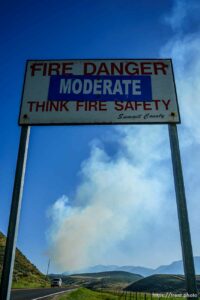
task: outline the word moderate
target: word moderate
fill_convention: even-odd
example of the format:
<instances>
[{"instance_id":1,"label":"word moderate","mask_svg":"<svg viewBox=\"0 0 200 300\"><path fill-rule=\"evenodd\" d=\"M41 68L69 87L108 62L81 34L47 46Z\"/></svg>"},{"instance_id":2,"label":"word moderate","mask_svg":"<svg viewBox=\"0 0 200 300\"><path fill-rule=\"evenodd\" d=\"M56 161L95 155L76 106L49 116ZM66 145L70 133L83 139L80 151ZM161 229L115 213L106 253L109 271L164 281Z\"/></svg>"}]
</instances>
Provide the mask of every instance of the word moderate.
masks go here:
<instances>
[{"instance_id":1,"label":"word moderate","mask_svg":"<svg viewBox=\"0 0 200 300\"><path fill-rule=\"evenodd\" d=\"M116 80L113 84L113 81L109 79L104 80L100 79L90 80L92 79L82 79L84 80L78 79L61 79L60 84L60 88L59 93L70 94L70 93L79 94L81 93L86 94L91 94L99 95L103 94L104 95L109 94L114 95L118 94L123 95L121 94L129 95L130 91L134 95L140 95L141 93L141 80Z\"/></svg>"},{"instance_id":2,"label":"word moderate","mask_svg":"<svg viewBox=\"0 0 200 300\"><path fill-rule=\"evenodd\" d=\"M96 100L100 99L105 100L121 100L124 98L127 100L144 100L151 100L152 96L151 85L151 80L150 76L86 76L82 75L78 76L55 76L50 77L49 93L48 98L50 100Z\"/></svg>"}]
</instances>

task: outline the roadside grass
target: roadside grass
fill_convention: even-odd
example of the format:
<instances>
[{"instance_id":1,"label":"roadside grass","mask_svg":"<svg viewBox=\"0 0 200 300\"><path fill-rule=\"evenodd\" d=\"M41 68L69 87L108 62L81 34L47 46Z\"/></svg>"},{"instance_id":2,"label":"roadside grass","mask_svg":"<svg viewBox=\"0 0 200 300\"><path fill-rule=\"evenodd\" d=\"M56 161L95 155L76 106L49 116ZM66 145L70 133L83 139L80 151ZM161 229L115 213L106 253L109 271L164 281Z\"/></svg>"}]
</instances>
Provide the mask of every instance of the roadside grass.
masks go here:
<instances>
[{"instance_id":1,"label":"roadside grass","mask_svg":"<svg viewBox=\"0 0 200 300\"><path fill-rule=\"evenodd\" d=\"M84 288L79 288L78 290L74 291L69 294L63 295L57 298L59 300L162 300L181 300L186 299L186 298L169 295L159 294L139 293L134 292L122 291L115 291L109 292L101 291L94 291Z\"/></svg>"},{"instance_id":2,"label":"roadside grass","mask_svg":"<svg viewBox=\"0 0 200 300\"><path fill-rule=\"evenodd\" d=\"M21 277L17 280L13 281L12 286L12 288L35 288L50 287L50 282L44 279L34 275L35 274L32 274L28 276Z\"/></svg>"},{"instance_id":3,"label":"roadside grass","mask_svg":"<svg viewBox=\"0 0 200 300\"><path fill-rule=\"evenodd\" d=\"M60 296L58 299L61 300L117 300L119 299L118 296L115 296L108 293L102 292L92 291L88 289L84 288L81 288L77 290L72 292L69 294Z\"/></svg>"}]
</instances>

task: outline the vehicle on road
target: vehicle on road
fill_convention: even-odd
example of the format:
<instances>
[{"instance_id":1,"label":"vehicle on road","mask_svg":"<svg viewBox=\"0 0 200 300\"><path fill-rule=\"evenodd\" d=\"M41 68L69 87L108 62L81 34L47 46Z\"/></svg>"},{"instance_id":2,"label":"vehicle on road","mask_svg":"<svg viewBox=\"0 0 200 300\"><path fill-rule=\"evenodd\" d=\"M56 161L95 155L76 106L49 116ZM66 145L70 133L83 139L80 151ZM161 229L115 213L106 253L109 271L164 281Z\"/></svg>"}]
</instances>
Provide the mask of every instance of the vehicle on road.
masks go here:
<instances>
[{"instance_id":1,"label":"vehicle on road","mask_svg":"<svg viewBox=\"0 0 200 300\"><path fill-rule=\"evenodd\" d=\"M60 278L53 278L51 281L51 287L61 287L62 285L62 279Z\"/></svg>"}]
</instances>

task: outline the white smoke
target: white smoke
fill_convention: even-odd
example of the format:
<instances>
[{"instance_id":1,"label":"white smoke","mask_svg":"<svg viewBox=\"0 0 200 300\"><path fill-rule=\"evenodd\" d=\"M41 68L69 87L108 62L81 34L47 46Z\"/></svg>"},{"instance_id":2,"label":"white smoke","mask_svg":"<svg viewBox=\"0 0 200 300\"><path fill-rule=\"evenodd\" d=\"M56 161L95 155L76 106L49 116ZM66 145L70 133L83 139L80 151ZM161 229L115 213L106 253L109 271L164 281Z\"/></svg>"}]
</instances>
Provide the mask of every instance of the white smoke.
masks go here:
<instances>
[{"instance_id":1,"label":"white smoke","mask_svg":"<svg viewBox=\"0 0 200 300\"><path fill-rule=\"evenodd\" d=\"M169 171L165 164L169 159L169 150L166 146L167 133L166 129L160 126L146 126L142 128L137 126L116 127L118 140L120 140L115 158L108 156L105 150L95 144L92 147L90 156L81 166L82 182L77 189L72 208L69 203L67 196L63 196L55 202L49 211L49 215L52 219L52 226L49 234L52 241L50 253L52 260L56 263L60 270L75 271L93 264L107 263L131 263L129 251L133 260L137 264L137 257L142 256L138 261L150 263L149 257L145 258L145 248L150 241L149 234L149 228L155 232L151 237L153 251L167 239L162 239L157 243L156 236L162 229L163 219L167 218L168 207L170 202L168 186L169 178Z\"/></svg>"},{"instance_id":2,"label":"white smoke","mask_svg":"<svg viewBox=\"0 0 200 300\"><path fill-rule=\"evenodd\" d=\"M182 122L189 135L194 138L195 142L199 142L200 134L199 119L200 105L200 70L200 38L199 34L192 34L186 36L182 38L175 38L171 41L163 48L162 53L163 57L167 55L173 58L178 94L179 101L181 113Z\"/></svg>"},{"instance_id":3,"label":"white smoke","mask_svg":"<svg viewBox=\"0 0 200 300\"><path fill-rule=\"evenodd\" d=\"M199 157L200 149L200 69L200 27L199 22L200 8L200 4L198 0L187 1L185 0L176 0L172 14L165 19L172 27L174 34L170 41L162 48L161 55L165 57L167 56L173 58L180 110L182 120L182 124L179 128L181 149L182 150L183 166L185 178L186 191L188 203L194 255L199 255L200 253L199 237L200 223L199 212L200 206L199 202L200 188L199 189L200 176L198 171L200 167L200 161Z\"/></svg>"},{"instance_id":4,"label":"white smoke","mask_svg":"<svg viewBox=\"0 0 200 300\"><path fill-rule=\"evenodd\" d=\"M48 234L51 242L49 254L60 271L75 271L96 264L136 264L154 266L181 258L181 254L171 165L167 126L117 126L107 129L107 134L111 136L113 143L117 144L117 150L113 155L109 155L107 149L109 142L104 139L105 144L94 142L88 159L84 161L81 167L82 180L76 191L74 199L69 199L65 195L56 201L49 210L48 214L52 221ZM197 183L200 178L197 169L200 165L198 156L200 136L199 122L200 110L200 70L200 39L197 33L183 34L182 29L191 17L192 11L200 8L198 2L191 0L189 9L186 1L176 1L172 13L166 19L174 31L173 38L163 48L160 54L164 57L173 57L178 94L183 125L180 134L183 153L186 181L190 180L190 185L186 185L189 201L189 208L193 216L191 224L193 236L196 240L200 225L197 211L200 207L198 201L199 189ZM200 249L195 241L195 251L199 253Z\"/></svg>"}]
</instances>

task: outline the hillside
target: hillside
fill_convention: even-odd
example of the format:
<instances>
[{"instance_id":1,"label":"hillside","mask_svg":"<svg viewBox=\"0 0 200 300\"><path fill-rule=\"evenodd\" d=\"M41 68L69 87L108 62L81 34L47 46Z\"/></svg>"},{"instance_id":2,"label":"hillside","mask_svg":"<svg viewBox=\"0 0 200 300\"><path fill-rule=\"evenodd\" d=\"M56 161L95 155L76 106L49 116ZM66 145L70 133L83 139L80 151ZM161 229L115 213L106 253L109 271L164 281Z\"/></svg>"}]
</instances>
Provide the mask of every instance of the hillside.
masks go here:
<instances>
[{"instance_id":1,"label":"hillside","mask_svg":"<svg viewBox=\"0 0 200 300\"><path fill-rule=\"evenodd\" d=\"M16 256L14 269L13 280L13 287L37 287L46 286L50 283L46 280L46 278L29 260L23 255L21 251L17 249L16 252ZM3 257L5 249L6 238L0 231L0 275L1 277L3 261Z\"/></svg>"},{"instance_id":2,"label":"hillside","mask_svg":"<svg viewBox=\"0 0 200 300\"><path fill-rule=\"evenodd\" d=\"M185 283L184 276L180 275L168 275L164 274L160 275L153 275L142 279L132 284L125 288L125 290L129 291L142 292L153 292L158 293L171 292L182 293L186 292L185 287ZM199 290L200 288L200 276L197 276L197 284Z\"/></svg>"},{"instance_id":3,"label":"hillside","mask_svg":"<svg viewBox=\"0 0 200 300\"><path fill-rule=\"evenodd\" d=\"M93 289L102 289L100 288L109 289L117 289L115 288L121 289L127 286L127 285L143 278L141 275L129 273L130 272L118 271L113 271L109 272L90 273L80 274L76 274L68 276L63 276L63 280L66 285L72 285L81 286Z\"/></svg>"}]
</instances>

